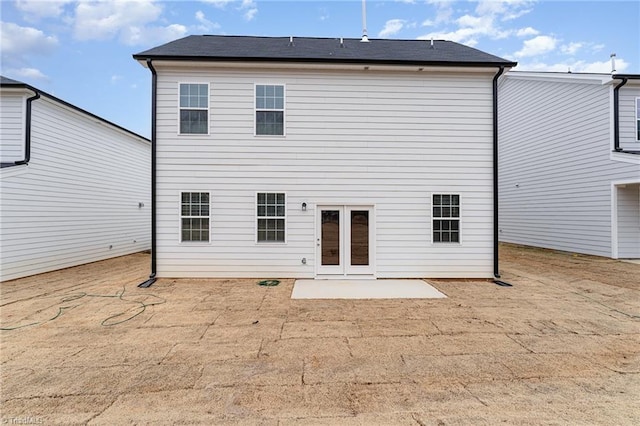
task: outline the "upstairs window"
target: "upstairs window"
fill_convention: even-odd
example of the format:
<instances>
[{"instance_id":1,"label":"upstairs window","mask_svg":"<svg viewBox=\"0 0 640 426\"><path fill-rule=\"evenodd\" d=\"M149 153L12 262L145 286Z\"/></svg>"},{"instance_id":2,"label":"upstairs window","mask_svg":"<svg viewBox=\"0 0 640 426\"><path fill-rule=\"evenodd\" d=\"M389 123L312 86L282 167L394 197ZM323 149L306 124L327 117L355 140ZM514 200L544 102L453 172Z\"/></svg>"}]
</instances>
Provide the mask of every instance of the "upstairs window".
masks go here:
<instances>
[{"instance_id":1,"label":"upstairs window","mask_svg":"<svg viewBox=\"0 0 640 426\"><path fill-rule=\"evenodd\" d=\"M460 243L460 196L456 194L433 194L432 207L433 231L433 243L447 243L451 242L456 243Z\"/></svg>"},{"instance_id":2,"label":"upstairs window","mask_svg":"<svg viewBox=\"0 0 640 426\"><path fill-rule=\"evenodd\" d=\"M256 85L255 92L255 135L284 136L284 85Z\"/></svg>"},{"instance_id":3,"label":"upstairs window","mask_svg":"<svg viewBox=\"0 0 640 426\"><path fill-rule=\"evenodd\" d=\"M210 194L207 192L181 192L181 242L209 242L210 216Z\"/></svg>"},{"instance_id":4,"label":"upstairs window","mask_svg":"<svg viewBox=\"0 0 640 426\"><path fill-rule=\"evenodd\" d=\"M257 193L257 242L285 242L285 210L286 206L284 193Z\"/></svg>"},{"instance_id":5,"label":"upstairs window","mask_svg":"<svg viewBox=\"0 0 640 426\"><path fill-rule=\"evenodd\" d=\"M209 101L209 88L208 84L200 84L184 83L180 85L180 134L208 134L208 119L209 111L208 107Z\"/></svg>"},{"instance_id":6,"label":"upstairs window","mask_svg":"<svg viewBox=\"0 0 640 426\"><path fill-rule=\"evenodd\" d=\"M636 100L636 141L640 141L640 97L639 97Z\"/></svg>"}]
</instances>

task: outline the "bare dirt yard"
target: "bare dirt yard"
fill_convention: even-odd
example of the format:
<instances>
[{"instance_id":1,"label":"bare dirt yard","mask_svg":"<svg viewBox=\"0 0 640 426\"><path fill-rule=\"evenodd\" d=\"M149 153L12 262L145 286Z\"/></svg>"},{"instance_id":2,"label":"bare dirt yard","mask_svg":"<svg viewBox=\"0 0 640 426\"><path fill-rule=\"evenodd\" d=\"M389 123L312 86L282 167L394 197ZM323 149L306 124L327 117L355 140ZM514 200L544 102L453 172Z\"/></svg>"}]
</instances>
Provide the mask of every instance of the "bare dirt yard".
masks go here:
<instances>
[{"instance_id":1,"label":"bare dirt yard","mask_svg":"<svg viewBox=\"0 0 640 426\"><path fill-rule=\"evenodd\" d=\"M254 280L160 280L147 290L135 287L148 276L149 255L138 254L3 283L0 298L1 423L6 424L230 424L291 425L472 425L521 424L639 425L640 417L640 265L596 257L507 245L501 251L502 278L514 286L502 287L487 281L429 280L448 299L412 300L290 300L294 280L284 280L276 287L259 287Z\"/></svg>"}]
</instances>

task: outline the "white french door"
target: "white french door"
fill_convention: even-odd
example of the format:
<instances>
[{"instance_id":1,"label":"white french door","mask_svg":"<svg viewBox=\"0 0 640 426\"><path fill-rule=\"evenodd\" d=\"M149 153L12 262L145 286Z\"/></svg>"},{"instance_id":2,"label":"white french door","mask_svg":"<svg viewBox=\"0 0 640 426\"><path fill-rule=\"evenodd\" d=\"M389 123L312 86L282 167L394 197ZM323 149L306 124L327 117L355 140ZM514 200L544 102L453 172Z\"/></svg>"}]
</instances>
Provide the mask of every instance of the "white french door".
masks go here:
<instances>
[{"instance_id":1,"label":"white french door","mask_svg":"<svg viewBox=\"0 0 640 426\"><path fill-rule=\"evenodd\" d=\"M318 206L317 210L316 253L317 275L329 276L370 275L375 274L374 210L372 206Z\"/></svg>"}]
</instances>

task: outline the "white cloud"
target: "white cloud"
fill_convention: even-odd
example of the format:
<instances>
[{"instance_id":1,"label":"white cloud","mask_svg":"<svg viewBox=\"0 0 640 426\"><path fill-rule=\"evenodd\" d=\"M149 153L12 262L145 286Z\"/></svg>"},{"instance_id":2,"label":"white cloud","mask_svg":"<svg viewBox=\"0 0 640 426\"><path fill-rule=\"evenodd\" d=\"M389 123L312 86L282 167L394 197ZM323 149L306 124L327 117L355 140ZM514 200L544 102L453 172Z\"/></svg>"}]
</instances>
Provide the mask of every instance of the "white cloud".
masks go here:
<instances>
[{"instance_id":1,"label":"white cloud","mask_svg":"<svg viewBox=\"0 0 640 426\"><path fill-rule=\"evenodd\" d=\"M132 45L156 45L165 43L186 36L188 29L184 25L178 24L172 24L167 26L145 26L141 27L131 26L123 30L121 35L121 39L125 44Z\"/></svg>"},{"instance_id":2,"label":"white cloud","mask_svg":"<svg viewBox=\"0 0 640 426\"><path fill-rule=\"evenodd\" d=\"M452 5L454 3L450 0L427 0L426 3L432 5L436 8L436 17L432 20L430 19L423 22L423 26L430 26L438 24L445 22L449 22L454 11Z\"/></svg>"},{"instance_id":3,"label":"white cloud","mask_svg":"<svg viewBox=\"0 0 640 426\"><path fill-rule=\"evenodd\" d=\"M30 27L23 27L13 23L7 22L1 22L0 29L0 37L2 48L2 53L14 55L27 54L37 54L50 53L58 44L58 39L54 36L47 36L40 30Z\"/></svg>"},{"instance_id":4,"label":"white cloud","mask_svg":"<svg viewBox=\"0 0 640 426\"><path fill-rule=\"evenodd\" d=\"M515 69L522 71L538 71L561 72L566 72L570 71L576 73L603 73L607 74L611 72L611 64L610 60L590 62L581 60L577 61L572 61L560 62L549 64L541 62L523 63L519 64ZM616 68L617 72L623 72L629 67L629 63L622 59L617 57L616 62Z\"/></svg>"},{"instance_id":5,"label":"white cloud","mask_svg":"<svg viewBox=\"0 0 640 426\"><path fill-rule=\"evenodd\" d=\"M522 49L518 51L513 54L517 57L527 57L541 55L553 51L556 47L558 41L554 37L542 35L543 36L538 36L528 40L524 41Z\"/></svg>"},{"instance_id":6,"label":"white cloud","mask_svg":"<svg viewBox=\"0 0 640 426\"><path fill-rule=\"evenodd\" d=\"M36 68L26 67L15 69L9 69L3 70L3 73L14 78L18 80L32 80L49 81L49 77Z\"/></svg>"},{"instance_id":7,"label":"white cloud","mask_svg":"<svg viewBox=\"0 0 640 426\"><path fill-rule=\"evenodd\" d=\"M257 8L253 8L246 11L243 16L245 20L250 21L254 19L258 11L258 9Z\"/></svg>"},{"instance_id":8,"label":"white cloud","mask_svg":"<svg viewBox=\"0 0 640 426\"><path fill-rule=\"evenodd\" d=\"M63 14L65 5L71 3L71 0L50 0L46 1L40 0L16 0L15 4L16 8L22 12L27 20L35 20L43 18L54 18Z\"/></svg>"},{"instance_id":9,"label":"white cloud","mask_svg":"<svg viewBox=\"0 0 640 426\"><path fill-rule=\"evenodd\" d=\"M219 29L221 27L218 23L208 20L203 12L199 10L195 14L196 20L201 24L197 26L198 30L202 32L209 32L215 29Z\"/></svg>"},{"instance_id":10,"label":"white cloud","mask_svg":"<svg viewBox=\"0 0 640 426\"><path fill-rule=\"evenodd\" d=\"M0 22L0 38L2 65L12 67L23 67L28 65L28 59L36 55L45 55L51 53L58 45L58 40L55 36L47 35L40 30L30 27L23 27L13 23L7 22Z\"/></svg>"},{"instance_id":11,"label":"white cloud","mask_svg":"<svg viewBox=\"0 0 640 426\"><path fill-rule=\"evenodd\" d=\"M398 33L405 25L406 21L401 19L391 19L386 22L383 29L378 33L378 37L385 38Z\"/></svg>"},{"instance_id":12,"label":"white cloud","mask_svg":"<svg viewBox=\"0 0 640 426\"><path fill-rule=\"evenodd\" d=\"M237 0L201 0L202 2L213 5L213 6L218 8L223 9L229 4Z\"/></svg>"},{"instance_id":13,"label":"white cloud","mask_svg":"<svg viewBox=\"0 0 640 426\"><path fill-rule=\"evenodd\" d=\"M253 20L256 16L258 12L258 8L255 0L240 0L242 1L234 0L200 0L205 3L210 4L219 9L224 9L228 6L235 3L240 3L235 9L243 13L243 18L248 21Z\"/></svg>"},{"instance_id":14,"label":"white cloud","mask_svg":"<svg viewBox=\"0 0 640 426\"><path fill-rule=\"evenodd\" d=\"M162 7L152 0L140 0L136 1L124 0L118 0L108 1L103 0L99 1L81 2L76 7L74 35L78 40L103 40L117 38L122 42L129 45L146 44L157 44L184 36L188 30L185 26L178 24L173 24L165 26L156 26L150 25L158 20L162 12Z\"/></svg>"},{"instance_id":15,"label":"white cloud","mask_svg":"<svg viewBox=\"0 0 640 426\"><path fill-rule=\"evenodd\" d=\"M244 12L243 17L246 21L250 21L254 19L258 12L257 6L254 0L242 0L242 2L238 9Z\"/></svg>"},{"instance_id":16,"label":"white cloud","mask_svg":"<svg viewBox=\"0 0 640 426\"><path fill-rule=\"evenodd\" d=\"M473 46L477 45L481 39L486 37L494 40L507 38L517 33L520 37L536 35L539 33L535 29L529 28L518 30L511 28L505 28L503 23L524 15L531 11L532 0L477 0L474 12L467 12L457 18L453 18L456 11L453 7L454 2L446 0L427 0L426 3L436 6L437 15L435 19L428 19L423 22L422 26L436 27L441 26L445 27L419 37L420 39L442 38Z\"/></svg>"},{"instance_id":17,"label":"white cloud","mask_svg":"<svg viewBox=\"0 0 640 426\"><path fill-rule=\"evenodd\" d=\"M584 48L584 44L579 42L571 42L568 44L564 45L560 48L562 52L569 55L573 55L579 51L583 46Z\"/></svg>"},{"instance_id":18,"label":"white cloud","mask_svg":"<svg viewBox=\"0 0 640 426\"><path fill-rule=\"evenodd\" d=\"M531 27L525 27L527 28L522 28L516 31L516 35L519 37L525 37L539 34L539 31Z\"/></svg>"},{"instance_id":19,"label":"white cloud","mask_svg":"<svg viewBox=\"0 0 640 426\"><path fill-rule=\"evenodd\" d=\"M530 7L534 2L530 0L479 0L475 11L480 15L488 15L499 16L501 21L507 21L515 19L528 13L532 10Z\"/></svg>"},{"instance_id":20,"label":"white cloud","mask_svg":"<svg viewBox=\"0 0 640 426\"><path fill-rule=\"evenodd\" d=\"M481 37L488 37L492 39L503 39L513 34L514 30L502 28L498 23L516 16L528 13L529 9L525 9L531 2L527 0L483 0L479 1L473 14L465 14L456 19L452 19L453 10L450 2L436 1L432 0L426 2L437 5L438 15L435 20L429 19L423 22L421 26L436 26L441 23L454 23L458 28L431 32L420 37L421 39L442 38L472 46L477 45ZM528 31L536 31L532 29Z\"/></svg>"}]
</instances>

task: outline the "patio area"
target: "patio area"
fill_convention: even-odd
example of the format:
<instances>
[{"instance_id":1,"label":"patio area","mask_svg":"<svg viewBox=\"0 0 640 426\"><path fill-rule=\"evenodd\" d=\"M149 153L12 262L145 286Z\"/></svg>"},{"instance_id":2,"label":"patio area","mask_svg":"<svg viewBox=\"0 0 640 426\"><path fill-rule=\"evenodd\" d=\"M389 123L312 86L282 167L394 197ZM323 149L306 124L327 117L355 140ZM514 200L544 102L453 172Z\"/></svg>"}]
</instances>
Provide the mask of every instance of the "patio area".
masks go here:
<instances>
[{"instance_id":1,"label":"patio area","mask_svg":"<svg viewBox=\"0 0 640 426\"><path fill-rule=\"evenodd\" d=\"M258 286L256 280L213 280L161 279L148 289L136 288L148 275L149 255L136 254L0 284L2 423L61 424L186 424L342 425L559 424L640 424L640 265L590 256L508 245L501 247L501 271L512 287L500 287L488 281L425 280L448 297L436 299L319 300L291 299L294 280L283 280L275 287Z\"/></svg>"}]
</instances>

